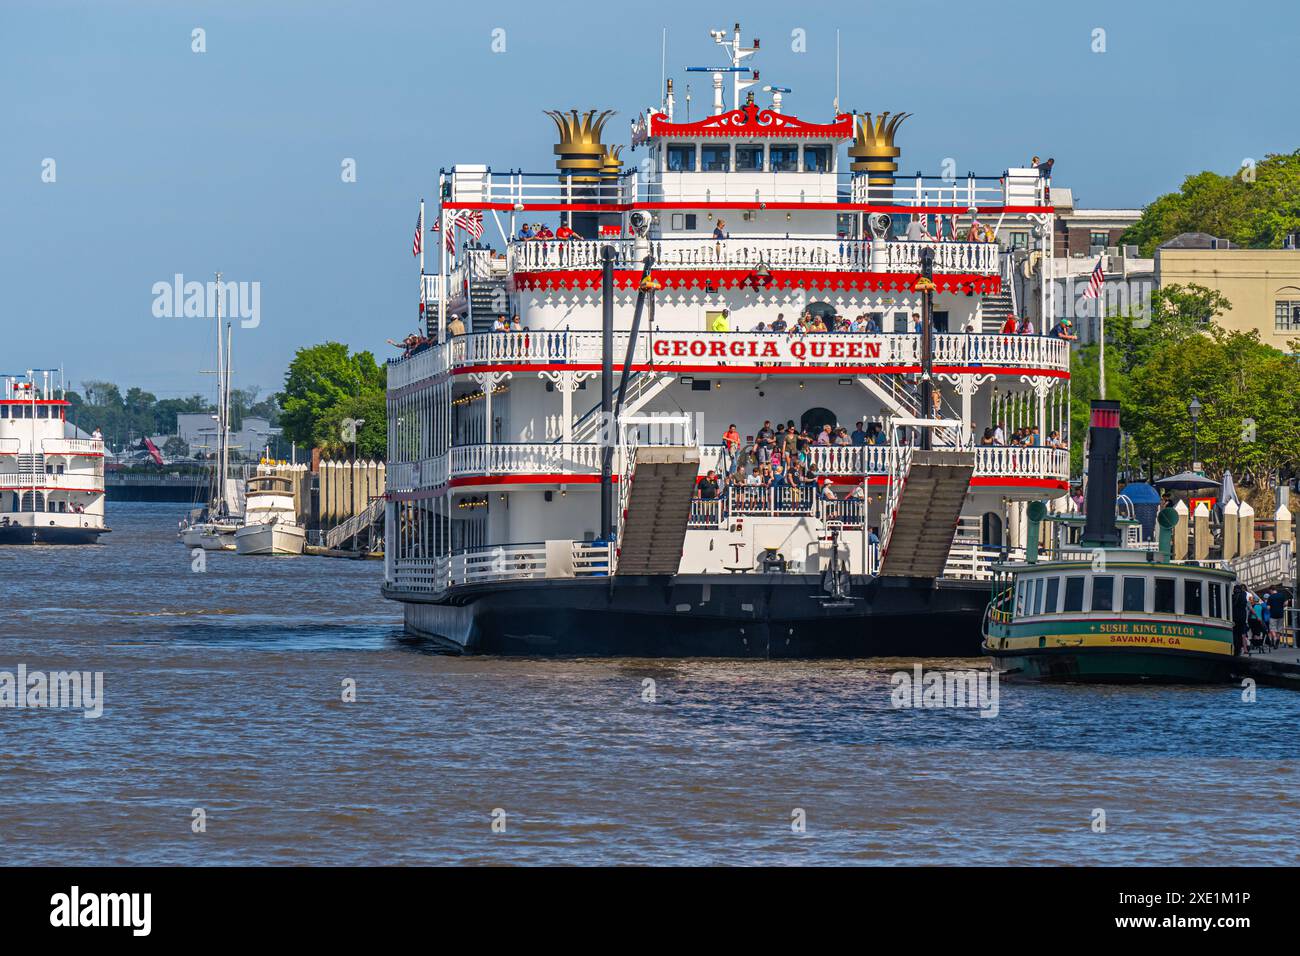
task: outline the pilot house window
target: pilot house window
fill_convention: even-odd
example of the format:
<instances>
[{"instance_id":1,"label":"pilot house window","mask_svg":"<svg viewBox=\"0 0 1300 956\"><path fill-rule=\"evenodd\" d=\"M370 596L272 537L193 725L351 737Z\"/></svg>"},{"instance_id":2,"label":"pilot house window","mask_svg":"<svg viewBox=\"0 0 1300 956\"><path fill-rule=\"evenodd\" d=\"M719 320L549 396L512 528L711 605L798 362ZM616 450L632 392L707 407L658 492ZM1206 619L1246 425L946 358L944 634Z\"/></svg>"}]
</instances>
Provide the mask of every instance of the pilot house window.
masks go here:
<instances>
[{"instance_id":1,"label":"pilot house window","mask_svg":"<svg viewBox=\"0 0 1300 956\"><path fill-rule=\"evenodd\" d=\"M763 145L737 145L735 151L735 169L739 172L763 171Z\"/></svg>"},{"instance_id":2,"label":"pilot house window","mask_svg":"<svg viewBox=\"0 0 1300 956\"><path fill-rule=\"evenodd\" d=\"M791 172L798 170L798 146L779 146L773 145L770 149L770 169L774 172Z\"/></svg>"},{"instance_id":3,"label":"pilot house window","mask_svg":"<svg viewBox=\"0 0 1300 956\"><path fill-rule=\"evenodd\" d=\"M1155 583L1153 612L1174 614L1175 608L1175 579L1169 578L1156 578Z\"/></svg>"},{"instance_id":4,"label":"pilot house window","mask_svg":"<svg viewBox=\"0 0 1300 956\"><path fill-rule=\"evenodd\" d=\"M667 167L670 172L690 172L695 170L695 156L696 150L694 144L670 144L667 148Z\"/></svg>"},{"instance_id":5,"label":"pilot house window","mask_svg":"<svg viewBox=\"0 0 1300 956\"><path fill-rule=\"evenodd\" d=\"M824 173L830 171L830 148L826 146L805 146L803 151L804 159L803 169L807 172Z\"/></svg>"},{"instance_id":6,"label":"pilot house window","mask_svg":"<svg viewBox=\"0 0 1300 956\"><path fill-rule=\"evenodd\" d=\"M1091 611L1113 611L1114 577L1094 577L1093 582L1091 606Z\"/></svg>"},{"instance_id":7,"label":"pilot house window","mask_svg":"<svg viewBox=\"0 0 1300 956\"><path fill-rule=\"evenodd\" d=\"M701 170L708 172L728 172L730 167L730 145L704 145L701 150Z\"/></svg>"},{"instance_id":8,"label":"pilot house window","mask_svg":"<svg viewBox=\"0 0 1300 956\"><path fill-rule=\"evenodd\" d=\"M1203 582L1195 579L1189 579L1184 582L1184 614L1203 616L1203 600L1202 596Z\"/></svg>"},{"instance_id":9,"label":"pilot house window","mask_svg":"<svg viewBox=\"0 0 1300 956\"><path fill-rule=\"evenodd\" d=\"M1145 612L1145 587L1146 579L1141 577L1125 577L1123 585L1123 611L1128 612Z\"/></svg>"}]
</instances>

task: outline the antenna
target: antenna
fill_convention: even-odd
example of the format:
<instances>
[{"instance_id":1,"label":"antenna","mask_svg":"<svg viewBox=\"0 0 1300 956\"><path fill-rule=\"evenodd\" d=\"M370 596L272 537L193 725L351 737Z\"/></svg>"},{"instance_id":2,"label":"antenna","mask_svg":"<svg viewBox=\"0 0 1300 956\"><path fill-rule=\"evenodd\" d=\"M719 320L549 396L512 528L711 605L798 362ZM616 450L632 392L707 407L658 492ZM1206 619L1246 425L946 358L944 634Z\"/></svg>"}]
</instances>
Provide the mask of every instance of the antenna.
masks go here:
<instances>
[{"instance_id":1,"label":"antenna","mask_svg":"<svg viewBox=\"0 0 1300 956\"><path fill-rule=\"evenodd\" d=\"M840 45L840 30L836 29L836 38L835 97L833 103L833 115L838 117L840 110L840 84L841 68Z\"/></svg>"},{"instance_id":2,"label":"antenna","mask_svg":"<svg viewBox=\"0 0 1300 956\"><path fill-rule=\"evenodd\" d=\"M663 98L665 94L666 84L666 59L667 27L662 28L661 49L661 81L659 87L661 98L661 106L665 106Z\"/></svg>"}]
</instances>

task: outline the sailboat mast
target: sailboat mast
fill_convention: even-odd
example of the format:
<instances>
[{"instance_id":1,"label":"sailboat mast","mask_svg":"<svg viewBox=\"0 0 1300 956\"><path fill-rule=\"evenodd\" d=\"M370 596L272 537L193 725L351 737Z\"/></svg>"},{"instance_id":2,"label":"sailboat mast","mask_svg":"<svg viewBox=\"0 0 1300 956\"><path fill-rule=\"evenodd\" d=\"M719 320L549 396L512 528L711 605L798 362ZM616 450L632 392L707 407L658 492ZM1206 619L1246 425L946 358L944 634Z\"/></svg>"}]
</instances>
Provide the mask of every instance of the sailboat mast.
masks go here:
<instances>
[{"instance_id":1,"label":"sailboat mast","mask_svg":"<svg viewBox=\"0 0 1300 956\"><path fill-rule=\"evenodd\" d=\"M217 404L217 446L215 451L212 510L218 514L224 499L224 450L226 426L224 413L225 405L225 391L223 346L221 332L221 272L216 274L216 309L217 381L218 385Z\"/></svg>"},{"instance_id":2,"label":"sailboat mast","mask_svg":"<svg viewBox=\"0 0 1300 956\"><path fill-rule=\"evenodd\" d=\"M222 463L223 485L223 502L226 502L224 483L228 479L229 461L229 448L227 438L229 429L231 380L232 323L227 322L227 332L225 356L225 367L224 371L225 383L224 395L225 399L223 435L223 450Z\"/></svg>"}]
</instances>

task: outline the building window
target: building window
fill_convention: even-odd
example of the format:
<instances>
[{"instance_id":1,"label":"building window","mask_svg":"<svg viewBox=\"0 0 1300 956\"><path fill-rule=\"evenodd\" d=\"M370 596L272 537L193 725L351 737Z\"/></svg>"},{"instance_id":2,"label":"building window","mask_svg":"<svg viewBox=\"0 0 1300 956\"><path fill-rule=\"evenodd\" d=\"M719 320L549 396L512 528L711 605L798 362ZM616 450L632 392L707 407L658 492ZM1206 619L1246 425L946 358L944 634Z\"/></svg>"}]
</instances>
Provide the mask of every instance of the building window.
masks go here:
<instances>
[{"instance_id":1,"label":"building window","mask_svg":"<svg viewBox=\"0 0 1300 956\"><path fill-rule=\"evenodd\" d=\"M770 169L774 172L789 172L798 170L798 146L779 146L773 145L770 149Z\"/></svg>"},{"instance_id":2,"label":"building window","mask_svg":"<svg viewBox=\"0 0 1300 956\"><path fill-rule=\"evenodd\" d=\"M701 170L708 172L726 172L730 170L730 144L725 145L704 145L701 150Z\"/></svg>"},{"instance_id":3,"label":"building window","mask_svg":"<svg viewBox=\"0 0 1300 956\"><path fill-rule=\"evenodd\" d=\"M696 149L693 144L668 144L667 149L667 167L669 172L687 172L695 170Z\"/></svg>"},{"instance_id":4,"label":"building window","mask_svg":"<svg viewBox=\"0 0 1300 956\"><path fill-rule=\"evenodd\" d=\"M735 169L739 172L763 171L763 157L764 147L760 145L737 145L735 149Z\"/></svg>"},{"instance_id":5,"label":"building window","mask_svg":"<svg viewBox=\"0 0 1300 956\"><path fill-rule=\"evenodd\" d=\"M1089 244L1090 248L1105 248L1109 243L1109 233L1105 231L1089 231Z\"/></svg>"},{"instance_id":6,"label":"building window","mask_svg":"<svg viewBox=\"0 0 1300 956\"><path fill-rule=\"evenodd\" d=\"M825 173L830 171L831 155L829 146L805 146L803 151L804 159L803 169L807 172Z\"/></svg>"},{"instance_id":7,"label":"building window","mask_svg":"<svg viewBox=\"0 0 1300 956\"><path fill-rule=\"evenodd\" d=\"M1275 304L1275 330L1280 331L1300 331L1300 300L1278 300Z\"/></svg>"}]
</instances>

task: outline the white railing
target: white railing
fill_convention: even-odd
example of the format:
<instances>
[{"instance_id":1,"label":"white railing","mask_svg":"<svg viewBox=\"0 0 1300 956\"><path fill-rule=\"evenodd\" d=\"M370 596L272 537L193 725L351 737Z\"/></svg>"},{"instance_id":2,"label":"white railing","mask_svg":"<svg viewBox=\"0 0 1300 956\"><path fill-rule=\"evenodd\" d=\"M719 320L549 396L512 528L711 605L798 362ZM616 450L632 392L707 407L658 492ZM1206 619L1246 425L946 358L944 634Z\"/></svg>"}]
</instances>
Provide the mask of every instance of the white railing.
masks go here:
<instances>
[{"instance_id":1,"label":"white railing","mask_svg":"<svg viewBox=\"0 0 1300 956\"><path fill-rule=\"evenodd\" d=\"M920 369L920 336L913 334L862 334L840 333L808 334L652 330L639 336L633 360L637 364L652 364L657 367L706 366L725 371L728 365L796 367L855 366L899 366ZM602 339L600 331L529 331L467 334L388 365L388 387L391 392L451 370L503 364L599 364L602 359ZM1069 342L1044 336L941 334L933 336L935 366L988 366L1069 371ZM614 353L619 366L626 351L629 332L615 332Z\"/></svg>"},{"instance_id":2,"label":"white railing","mask_svg":"<svg viewBox=\"0 0 1300 956\"><path fill-rule=\"evenodd\" d=\"M1295 563L1292 553L1292 544L1288 541L1281 541L1233 559L1229 563L1241 583L1256 591L1267 587L1294 586Z\"/></svg>"},{"instance_id":3,"label":"white railing","mask_svg":"<svg viewBox=\"0 0 1300 956\"><path fill-rule=\"evenodd\" d=\"M976 540L957 536L953 541L942 577L972 580L991 580L994 575L994 564L1010 561L1023 561L1025 557L1024 549L1008 549L997 546L983 544Z\"/></svg>"},{"instance_id":4,"label":"white railing","mask_svg":"<svg viewBox=\"0 0 1300 956\"><path fill-rule=\"evenodd\" d=\"M14 488L21 487L44 488L51 490L92 491L103 492L104 478L97 474L25 472L0 473L0 488Z\"/></svg>"},{"instance_id":5,"label":"white railing","mask_svg":"<svg viewBox=\"0 0 1300 956\"><path fill-rule=\"evenodd\" d=\"M451 479L495 475L551 474L556 475L599 475L603 448L599 443L556 443L475 444L453 446L448 455L414 462L390 462L387 467L387 491L397 493L445 486ZM974 475L981 477L1034 478L1069 480L1069 449L1010 446L976 446ZM911 454L906 445L891 456L890 446L811 446L806 450L814 473L825 476L888 475L897 456ZM699 474L727 469L722 445L700 445ZM635 443L616 451L612 470L621 476L632 462L635 452Z\"/></svg>"},{"instance_id":6,"label":"white railing","mask_svg":"<svg viewBox=\"0 0 1300 956\"><path fill-rule=\"evenodd\" d=\"M884 474L887 469L888 446L826 446L812 445L807 449L810 465L816 473L823 475L851 475Z\"/></svg>"},{"instance_id":7,"label":"white railing","mask_svg":"<svg viewBox=\"0 0 1300 956\"><path fill-rule=\"evenodd\" d=\"M592 474L600 472L603 447L595 443L506 443L502 444L478 444L453 446L450 451L449 477L508 474Z\"/></svg>"},{"instance_id":8,"label":"white railing","mask_svg":"<svg viewBox=\"0 0 1300 956\"><path fill-rule=\"evenodd\" d=\"M723 240L708 238L657 239L649 242L656 269L755 269L761 264L772 270L861 271L912 273L920 272L922 248L929 248L935 251L934 270L939 273L992 275L999 273L999 250L996 243L873 241L852 239L801 239L736 236ZM509 268L515 272L600 269L603 265L602 250L609 245L617 252L616 269L640 269L631 239L603 240L516 240L508 246Z\"/></svg>"},{"instance_id":9,"label":"white railing","mask_svg":"<svg viewBox=\"0 0 1300 956\"><path fill-rule=\"evenodd\" d=\"M899 177L892 185L869 185L867 174L790 171L774 172L629 172L617 181L589 185L561 183L554 172L485 172L481 167L453 172L448 209L464 203L522 204L591 203L622 205L671 201L728 202L851 202L898 206L941 206L964 210L972 206L1046 205L1049 180L1038 177L1037 170L1011 170L1012 175L947 177L931 176Z\"/></svg>"},{"instance_id":10,"label":"white railing","mask_svg":"<svg viewBox=\"0 0 1300 956\"><path fill-rule=\"evenodd\" d=\"M572 556L574 577L601 576L608 576L611 572L611 559L614 551L609 544L595 545L589 542L580 542L574 541L572 547Z\"/></svg>"},{"instance_id":11,"label":"white railing","mask_svg":"<svg viewBox=\"0 0 1300 956\"><path fill-rule=\"evenodd\" d=\"M546 577L547 555L545 543L491 546L453 553L450 557L449 570L449 582L450 586L506 580L520 580Z\"/></svg>"},{"instance_id":12,"label":"white railing","mask_svg":"<svg viewBox=\"0 0 1300 956\"><path fill-rule=\"evenodd\" d=\"M1025 477L1069 480L1070 454L1069 449L1027 446L975 446L975 475L981 477Z\"/></svg>"},{"instance_id":13,"label":"white railing","mask_svg":"<svg viewBox=\"0 0 1300 956\"><path fill-rule=\"evenodd\" d=\"M88 439L48 438L41 440L42 453L49 455L102 455L104 451L104 445L102 440Z\"/></svg>"},{"instance_id":14,"label":"white railing","mask_svg":"<svg viewBox=\"0 0 1300 956\"><path fill-rule=\"evenodd\" d=\"M813 485L807 487L777 486L770 487L738 485L727 489L716 499L696 499L692 501L688 527L695 529L711 529L724 527L728 521L753 517L809 517L826 522L832 522L843 528L861 528L865 517L865 499L853 497L825 498L823 488Z\"/></svg>"}]
</instances>

